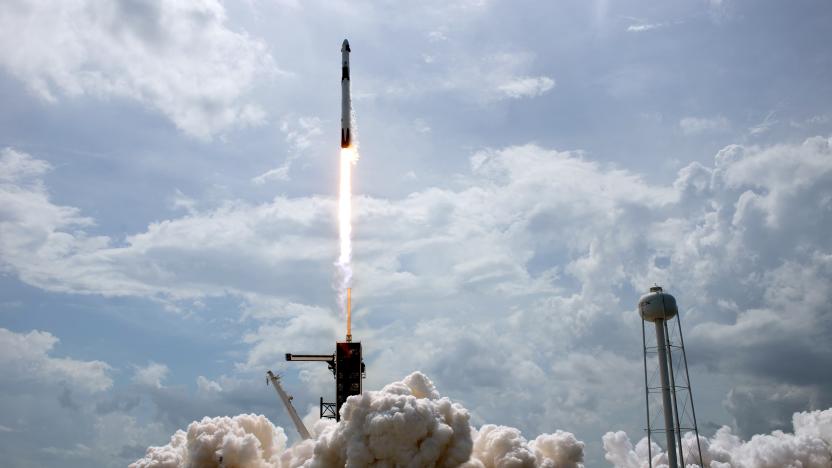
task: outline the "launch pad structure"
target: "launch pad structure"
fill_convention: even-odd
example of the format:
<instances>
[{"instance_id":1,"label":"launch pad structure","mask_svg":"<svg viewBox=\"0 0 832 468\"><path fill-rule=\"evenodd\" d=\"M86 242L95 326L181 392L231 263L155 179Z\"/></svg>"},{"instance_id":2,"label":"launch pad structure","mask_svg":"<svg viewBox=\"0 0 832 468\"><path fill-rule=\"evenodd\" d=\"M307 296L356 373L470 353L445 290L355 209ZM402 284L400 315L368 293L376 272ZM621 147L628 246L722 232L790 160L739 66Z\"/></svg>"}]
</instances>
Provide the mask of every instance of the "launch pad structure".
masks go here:
<instances>
[{"instance_id":1,"label":"launch pad structure","mask_svg":"<svg viewBox=\"0 0 832 468\"><path fill-rule=\"evenodd\" d=\"M285 353L286 361L325 362L335 378L336 384L336 402L325 402L322 396L320 399L320 418L332 418L340 422L340 409L349 396L362 394L362 382L366 375L363 359L361 342L352 341L351 328L351 289L348 289L347 312L347 333L345 341L336 342L336 348L334 354L301 354Z\"/></svg>"}]
</instances>

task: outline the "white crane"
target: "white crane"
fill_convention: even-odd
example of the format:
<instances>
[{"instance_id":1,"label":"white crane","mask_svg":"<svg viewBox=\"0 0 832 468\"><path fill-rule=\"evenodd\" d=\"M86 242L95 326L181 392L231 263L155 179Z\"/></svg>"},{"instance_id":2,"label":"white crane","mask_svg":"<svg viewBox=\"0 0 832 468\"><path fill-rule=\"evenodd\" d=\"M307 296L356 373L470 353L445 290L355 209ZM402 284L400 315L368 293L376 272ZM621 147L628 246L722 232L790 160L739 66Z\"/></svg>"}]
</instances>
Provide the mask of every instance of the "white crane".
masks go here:
<instances>
[{"instance_id":1,"label":"white crane","mask_svg":"<svg viewBox=\"0 0 832 468\"><path fill-rule=\"evenodd\" d=\"M285 392L280 383L280 378L269 370L267 372L267 384L271 381L272 385L283 402L302 439L310 439L311 436L292 404L291 401L293 398Z\"/></svg>"}]
</instances>

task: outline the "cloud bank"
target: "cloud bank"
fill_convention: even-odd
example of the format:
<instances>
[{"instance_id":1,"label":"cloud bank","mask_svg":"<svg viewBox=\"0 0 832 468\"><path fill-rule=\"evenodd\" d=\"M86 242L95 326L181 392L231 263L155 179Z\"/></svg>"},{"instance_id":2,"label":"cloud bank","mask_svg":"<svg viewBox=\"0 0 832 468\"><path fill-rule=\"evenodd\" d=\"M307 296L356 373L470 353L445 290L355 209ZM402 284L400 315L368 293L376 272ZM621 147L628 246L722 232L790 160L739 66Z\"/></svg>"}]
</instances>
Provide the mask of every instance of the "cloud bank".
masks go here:
<instances>
[{"instance_id":1,"label":"cloud bank","mask_svg":"<svg viewBox=\"0 0 832 468\"><path fill-rule=\"evenodd\" d=\"M6 383L17 380L30 383L63 383L77 389L89 392L95 392L109 389L113 382L110 373L111 368L107 363L95 360L87 361L52 356L51 352L60 339L49 333L35 330L27 333L17 333L0 327L0 373Z\"/></svg>"},{"instance_id":2,"label":"cloud bank","mask_svg":"<svg viewBox=\"0 0 832 468\"><path fill-rule=\"evenodd\" d=\"M264 111L258 106L246 101L245 96L259 76L278 72L264 42L250 38L247 34L229 29L225 9L217 0L140 2L128 1L112 2L40 0L31 2L3 2L0 6L0 42L14 46L0 48L0 66L19 79L37 96L48 102L88 95L104 99L115 97L132 100L163 114L185 133L204 140L233 126L257 124L264 119Z\"/></svg>"}]
</instances>

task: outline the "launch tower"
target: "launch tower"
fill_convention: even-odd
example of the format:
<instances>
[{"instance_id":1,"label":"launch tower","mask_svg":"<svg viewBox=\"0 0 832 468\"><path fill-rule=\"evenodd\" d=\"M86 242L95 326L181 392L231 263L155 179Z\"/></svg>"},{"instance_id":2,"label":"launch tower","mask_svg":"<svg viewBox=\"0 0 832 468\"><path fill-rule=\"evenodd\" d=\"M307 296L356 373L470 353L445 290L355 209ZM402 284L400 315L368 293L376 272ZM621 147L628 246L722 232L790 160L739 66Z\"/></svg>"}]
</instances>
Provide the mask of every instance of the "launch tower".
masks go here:
<instances>
[{"instance_id":1,"label":"launch tower","mask_svg":"<svg viewBox=\"0 0 832 468\"><path fill-rule=\"evenodd\" d=\"M351 290L348 290L347 311L347 333L345 341L336 342L335 354L299 354L285 353L286 361L310 361L325 362L333 373L336 381L336 402L324 402L322 396L320 400L320 417L340 420L340 409L349 396L362 394L362 380L366 376L362 353L361 342L352 341L351 328Z\"/></svg>"}]
</instances>

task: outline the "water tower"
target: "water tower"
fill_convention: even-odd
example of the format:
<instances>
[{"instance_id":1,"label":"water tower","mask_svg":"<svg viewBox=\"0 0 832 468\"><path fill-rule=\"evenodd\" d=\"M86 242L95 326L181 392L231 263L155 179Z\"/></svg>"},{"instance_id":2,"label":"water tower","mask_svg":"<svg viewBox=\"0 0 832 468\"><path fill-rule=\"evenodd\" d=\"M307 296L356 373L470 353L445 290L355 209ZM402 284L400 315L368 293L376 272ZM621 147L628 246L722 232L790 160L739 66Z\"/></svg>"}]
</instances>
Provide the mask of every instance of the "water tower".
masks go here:
<instances>
[{"instance_id":1,"label":"water tower","mask_svg":"<svg viewBox=\"0 0 832 468\"><path fill-rule=\"evenodd\" d=\"M650 292L639 299L639 308L642 324L645 389L647 420L648 456L649 467L653 467L651 443L653 434L665 432L666 450L669 468L686 467L682 445L682 431L694 431L696 438L697 460L688 460L702 465L700 445L681 324L675 298L662 290L659 286L650 287ZM655 345L648 340L646 330L648 321L654 324L656 338ZM648 367L648 356L657 355L656 368L652 364ZM657 420L660 413L663 417L665 429L659 429ZM683 377L682 383L677 384L678 377ZM670 325L675 319L675 327Z\"/></svg>"}]
</instances>

